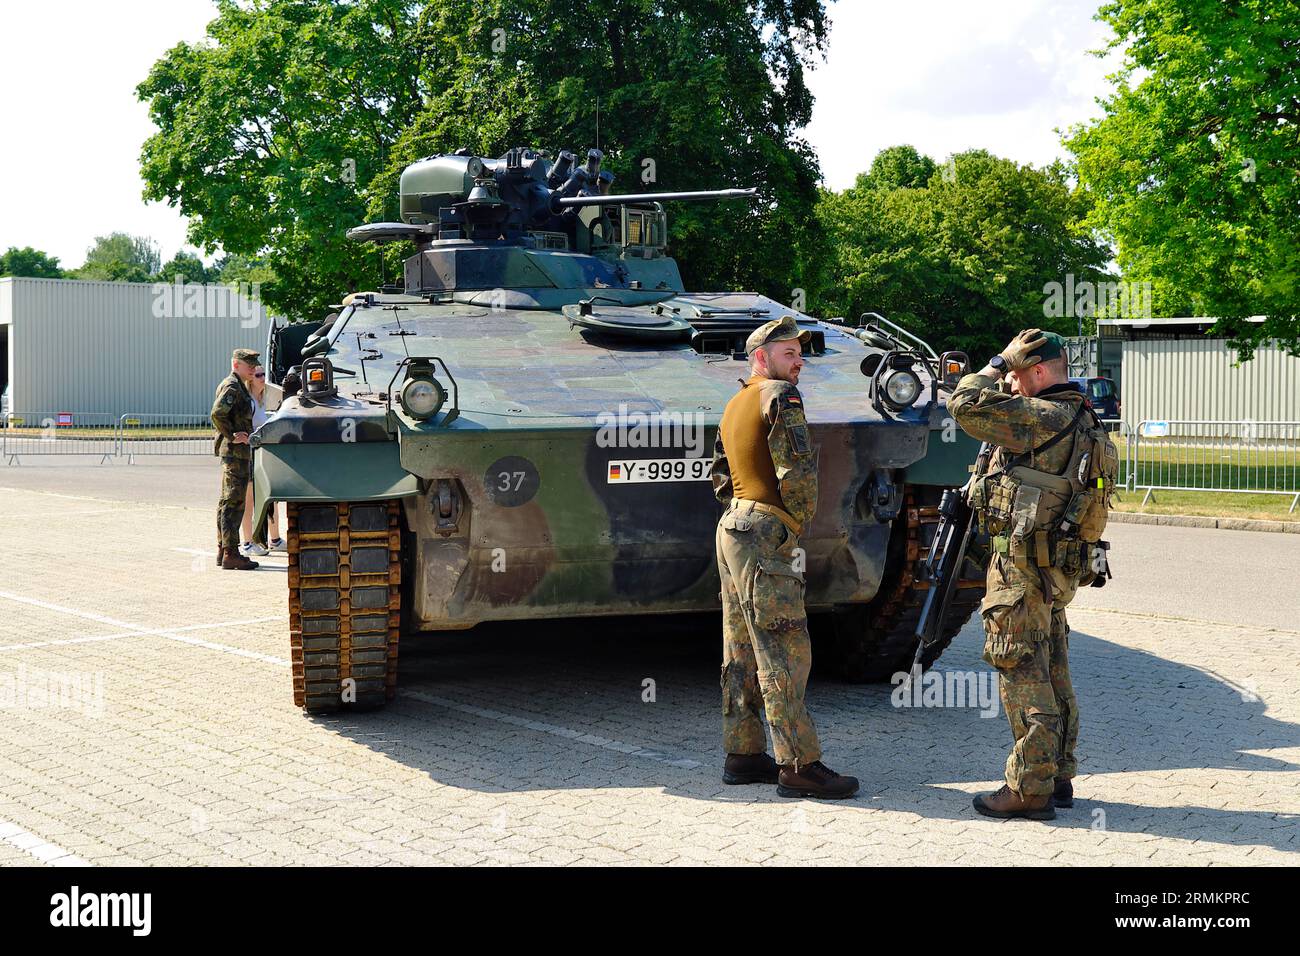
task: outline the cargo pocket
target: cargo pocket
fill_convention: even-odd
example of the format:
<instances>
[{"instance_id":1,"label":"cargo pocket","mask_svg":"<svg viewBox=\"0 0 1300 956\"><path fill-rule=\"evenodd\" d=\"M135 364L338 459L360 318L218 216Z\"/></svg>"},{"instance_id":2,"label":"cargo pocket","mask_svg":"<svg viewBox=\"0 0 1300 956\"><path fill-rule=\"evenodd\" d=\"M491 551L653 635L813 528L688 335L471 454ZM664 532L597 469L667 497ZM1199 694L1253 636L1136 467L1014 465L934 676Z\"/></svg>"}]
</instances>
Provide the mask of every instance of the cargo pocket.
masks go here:
<instances>
[{"instance_id":1,"label":"cargo pocket","mask_svg":"<svg viewBox=\"0 0 1300 956\"><path fill-rule=\"evenodd\" d=\"M991 589L986 594L981 605L981 614L985 625L986 639L983 659L992 666L1001 670L1011 670L1032 656L1034 651L1028 629L1028 622L1025 604L1025 588L1022 584Z\"/></svg>"},{"instance_id":2,"label":"cargo pocket","mask_svg":"<svg viewBox=\"0 0 1300 956\"><path fill-rule=\"evenodd\" d=\"M753 520L747 515L734 512L727 512L722 518L720 523L723 528L730 531L741 532L749 532L753 527Z\"/></svg>"},{"instance_id":3,"label":"cargo pocket","mask_svg":"<svg viewBox=\"0 0 1300 956\"><path fill-rule=\"evenodd\" d=\"M803 573L795 569L791 561L775 557L764 556L757 559L753 587L753 603L755 623L764 630L779 634L800 630L806 626L804 603L805 583Z\"/></svg>"}]
</instances>

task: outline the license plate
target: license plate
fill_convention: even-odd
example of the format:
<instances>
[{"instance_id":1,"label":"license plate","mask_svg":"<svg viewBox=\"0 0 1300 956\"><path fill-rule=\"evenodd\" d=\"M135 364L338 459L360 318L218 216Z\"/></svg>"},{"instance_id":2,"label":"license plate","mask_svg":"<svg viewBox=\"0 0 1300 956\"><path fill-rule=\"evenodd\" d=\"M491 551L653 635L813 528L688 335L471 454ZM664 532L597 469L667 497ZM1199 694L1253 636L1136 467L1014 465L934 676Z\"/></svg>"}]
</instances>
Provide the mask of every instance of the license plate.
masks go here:
<instances>
[{"instance_id":1,"label":"license plate","mask_svg":"<svg viewBox=\"0 0 1300 956\"><path fill-rule=\"evenodd\" d=\"M611 484L710 480L711 458L678 458L658 460L628 460L608 462L607 483Z\"/></svg>"}]
</instances>

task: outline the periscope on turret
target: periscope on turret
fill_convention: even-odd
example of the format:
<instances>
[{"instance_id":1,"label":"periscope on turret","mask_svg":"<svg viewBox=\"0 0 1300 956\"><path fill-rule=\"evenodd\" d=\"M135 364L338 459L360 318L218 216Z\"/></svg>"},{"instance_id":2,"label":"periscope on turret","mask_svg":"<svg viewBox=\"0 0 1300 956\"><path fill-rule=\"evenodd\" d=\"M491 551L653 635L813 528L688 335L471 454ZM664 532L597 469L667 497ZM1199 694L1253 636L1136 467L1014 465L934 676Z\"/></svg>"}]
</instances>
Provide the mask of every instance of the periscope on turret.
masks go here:
<instances>
[{"instance_id":1,"label":"periscope on turret","mask_svg":"<svg viewBox=\"0 0 1300 956\"><path fill-rule=\"evenodd\" d=\"M712 537L718 514L702 455L711 449L722 409L745 374L744 341L760 325L787 315L810 332L801 389L818 398L808 424L821 461L819 505L805 536L808 612L845 677L877 681L909 667L923 584L920 569L943 489L962 484L976 445L947 424L946 394L966 365L960 353L941 354L881 316L865 321L819 320L755 292L686 290L670 253L666 205L680 201L753 202L757 189L618 194L598 149L584 158L518 147L495 159L462 152L419 159L400 176L400 222L363 224L347 233L357 241L412 243L399 283L372 290L339 290L340 303L323 322L282 325L272 331L266 359L272 380L301 382L301 388L253 438L255 511L276 500L289 502L289 601L295 701L311 711L380 704L395 692L399 644L490 621L715 612L720 608ZM933 662L972 611L981 595L978 549L924 663Z\"/></svg>"}]
</instances>

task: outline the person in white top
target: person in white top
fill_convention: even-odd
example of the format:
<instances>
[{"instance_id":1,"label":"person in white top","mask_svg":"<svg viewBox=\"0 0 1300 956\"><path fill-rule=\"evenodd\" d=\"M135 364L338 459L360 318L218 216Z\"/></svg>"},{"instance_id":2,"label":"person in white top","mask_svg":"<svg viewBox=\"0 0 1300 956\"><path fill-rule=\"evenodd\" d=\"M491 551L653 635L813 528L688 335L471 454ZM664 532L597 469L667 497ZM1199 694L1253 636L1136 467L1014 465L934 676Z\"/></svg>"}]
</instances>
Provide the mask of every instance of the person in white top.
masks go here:
<instances>
[{"instance_id":1,"label":"person in white top","mask_svg":"<svg viewBox=\"0 0 1300 956\"><path fill-rule=\"evenodd\" d=\"M265 545L255 540L252 526L253 504L253 489L251 480L248 484L242 529L244 541L240 550L246 555L265 555L272 551L285 551L285 543L279 534L278 506L274 502L268 512L268 526L266 530L269 540ZM255 432L270 418L265 408L266 392L265 369L259 365L255 370L249 390L253 406L253 428Z\"/></svg>"}]
</instances>

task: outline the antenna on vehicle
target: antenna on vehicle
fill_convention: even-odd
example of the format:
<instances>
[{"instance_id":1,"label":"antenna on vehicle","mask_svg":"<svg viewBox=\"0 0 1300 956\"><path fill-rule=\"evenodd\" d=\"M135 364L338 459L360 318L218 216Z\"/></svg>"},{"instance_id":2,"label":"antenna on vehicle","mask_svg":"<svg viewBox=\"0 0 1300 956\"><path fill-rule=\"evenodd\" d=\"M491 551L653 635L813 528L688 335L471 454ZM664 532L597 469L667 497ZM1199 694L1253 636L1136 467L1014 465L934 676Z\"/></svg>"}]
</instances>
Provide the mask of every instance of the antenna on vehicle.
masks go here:
<instances>
[{"instance_id":1,"label":"antenna on vehicle","mask_svg":"<svg viewBox=\"0 0 1300 956\"><path fill-rule=\"evenodd\" d=\"M405 310L406 306L394 305L389 307L394 313L395 320L398 327L396 331L390 330L388 334L400 337L405 354L409 359L409 349L405 343L405 336L416 334L411 331L403 329L401 325L399 313L400 310Z\"/></svg>"},{"instance_id":2,"label":"antenna on vehicle","mask_svg":"<svg viewBox=\"0 0 1300 956\"><path fill-rule=\"evenodd\" d=\"M600 149L600 100L599 95L596 98L596 138L595 148Z\"/></svg>"}]
</instances>

